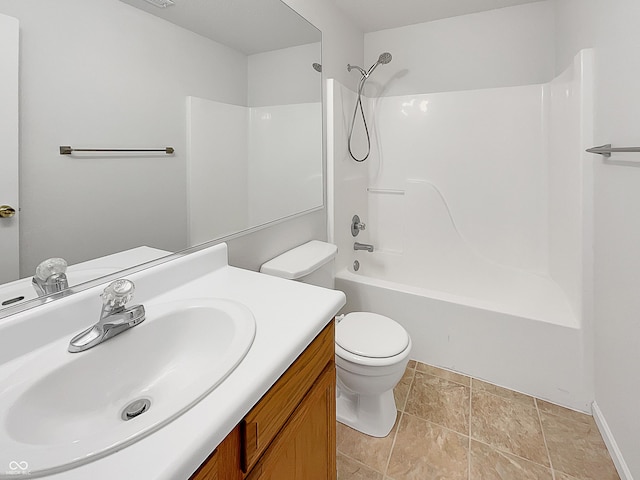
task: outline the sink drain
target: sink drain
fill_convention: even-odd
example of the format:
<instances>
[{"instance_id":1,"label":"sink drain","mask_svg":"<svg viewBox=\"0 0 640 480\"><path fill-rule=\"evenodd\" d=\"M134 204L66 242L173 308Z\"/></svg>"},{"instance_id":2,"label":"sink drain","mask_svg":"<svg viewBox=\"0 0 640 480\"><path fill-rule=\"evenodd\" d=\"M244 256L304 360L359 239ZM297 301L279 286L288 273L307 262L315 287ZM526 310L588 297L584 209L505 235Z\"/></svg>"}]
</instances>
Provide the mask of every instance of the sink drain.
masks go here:
<instances>
[{"instance_id":1,"label":"sink drain","mask_svg":"<svg viewBox=\"0 0 640 480\"><path fill-rule=\"evenodd\" d=\"M126 421L130 420L144 413L149 410L151 403L149 399L142 398L134 401L127 405L122 411L121 418Z\"/></svg>"}]
</instances>

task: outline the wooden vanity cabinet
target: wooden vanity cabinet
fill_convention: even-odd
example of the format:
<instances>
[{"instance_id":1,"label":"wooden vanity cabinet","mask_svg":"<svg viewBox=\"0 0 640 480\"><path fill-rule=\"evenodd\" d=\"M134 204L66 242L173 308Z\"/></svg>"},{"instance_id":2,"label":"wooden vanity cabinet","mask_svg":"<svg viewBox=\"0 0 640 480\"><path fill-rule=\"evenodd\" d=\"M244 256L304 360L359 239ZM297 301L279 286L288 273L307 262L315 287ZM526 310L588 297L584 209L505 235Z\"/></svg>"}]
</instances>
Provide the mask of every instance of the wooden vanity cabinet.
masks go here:
<instances>
[{"instance_id":1,"label":"wooden vanity cabinet","mask_svg":"<svg viewBox=\"0 0 640 480\"><path fill-rule=\"evenodd\" d=\"M334 324L332 321L315 339L192 476L190 480L336 480L335 409L335 398Z\"/></svg>"}]
</instances>

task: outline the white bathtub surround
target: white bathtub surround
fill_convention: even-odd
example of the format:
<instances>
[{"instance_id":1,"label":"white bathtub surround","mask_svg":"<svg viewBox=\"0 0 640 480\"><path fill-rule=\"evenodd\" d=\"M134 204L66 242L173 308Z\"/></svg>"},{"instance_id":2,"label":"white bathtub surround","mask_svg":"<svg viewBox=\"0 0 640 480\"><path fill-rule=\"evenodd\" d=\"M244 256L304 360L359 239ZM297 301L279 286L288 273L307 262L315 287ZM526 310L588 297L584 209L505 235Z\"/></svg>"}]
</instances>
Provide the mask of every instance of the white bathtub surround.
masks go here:
<instances>
[{"instance_id":1,"label":"white bathtub surround","mask_svg":"<svg viewBox=\"0 0 640 480\"><path fill-rule=\"evenodd\" d=\"M340 211L352 211L345 203L334 208L336 236L340 252L336 286L347 293L347 310L370 310L396 319L408 330L414 342L414 359L458 371L586 412L593 398L591 375L591 253L590 236L592 203L590 157L582 151L592 143L592 54L584 51L566 72L548 84L370 99L364 106L374 112L374 150L368 163L366 191L339 193L347 182L339 176L341 167L336 159L334 188L341 199L366 197L367 211L357 212L368 227L356 240L376 245L374 253L353 252ZM361 264L356 275L350 266L356 258ZM349 106L341 107L334 97L334 108L348 113Z\"/></svg>"},{"instance_id":2,"label":"white bathtub surround","mask_svg":"<svg viewBox=\"0 0 640 480\"><path fill-rule=\"evenodd\" d=\"M194 97L187 97L187 164L189 245L195 245L241 230L259 225L303 211L319 208L322 204L322 152L320 131L322 127L321 102L255 107L245 107ZM282 149L280 142L274 145L273 138L281 138L288 148ZM224 136L215 134L224 131Z\"/></svg>"}]
</instances>

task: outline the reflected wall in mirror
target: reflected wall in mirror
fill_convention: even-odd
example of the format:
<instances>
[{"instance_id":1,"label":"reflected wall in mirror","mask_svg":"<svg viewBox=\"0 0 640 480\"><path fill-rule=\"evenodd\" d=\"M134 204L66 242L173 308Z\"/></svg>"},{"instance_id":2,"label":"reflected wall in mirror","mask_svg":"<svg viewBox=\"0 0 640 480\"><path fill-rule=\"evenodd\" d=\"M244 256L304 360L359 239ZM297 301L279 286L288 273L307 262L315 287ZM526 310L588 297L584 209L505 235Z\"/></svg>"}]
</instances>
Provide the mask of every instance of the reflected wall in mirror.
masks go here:
<instances>
[{"instance_id":1,"label":"reflected wall in mirror","mask_svg":"<svg viewBox=\"0 0 640 480\"><path fill-rule=\"evenodd\" d=\"M11 160L19 163L19 211L13 221L19 228L19 248L10 254L13 259L19 256L19 276L29 281L41 260L61 256L71 265L143 246L151 247L157 255L173 252L323 206L321 76L312 65L321 62L321 33L279 0L176 0L173 6L160 9L143 0L0 0L0 16L17 18L19 25L19 97L19 159ZM61 144L79 148L175 148L174 155L150 153L90 153L58 154ZM17 279L0 258L1 283Z\"/></svg>"}]
</instances>

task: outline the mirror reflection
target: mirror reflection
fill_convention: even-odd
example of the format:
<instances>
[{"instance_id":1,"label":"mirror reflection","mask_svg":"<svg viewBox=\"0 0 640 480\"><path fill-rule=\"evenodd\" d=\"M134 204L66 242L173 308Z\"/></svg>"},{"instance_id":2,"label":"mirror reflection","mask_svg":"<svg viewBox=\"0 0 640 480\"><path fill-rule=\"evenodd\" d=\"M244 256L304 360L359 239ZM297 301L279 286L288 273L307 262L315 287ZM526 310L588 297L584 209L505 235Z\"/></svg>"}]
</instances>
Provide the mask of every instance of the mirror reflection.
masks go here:
<instances>
[{"instance_id":1,"label":"mirror reflection","mask_svg":"<svg viewBox=\"0 0 640 480\"><path fill-rule=\"evenodd\" d=\"M12 218L0 218L0 304L24 296L23 302L37 295L32 280L39 264L49 258L65 259L69 286L115 272L188 247L228 236L323 206L321 76L314 64L321 64L321 33L279 0L173 0L165 9L154 5L158 0L0 0L0 59L5 67L0 79L2 105L16 106L0 112L0 139L16 147L1 159L3 172L17 171L15 176L4 174L0 184L0 202L18 210ZM159 152L77 152L61 156L60 145L80 149L159 149ZM43 278L61 272L41 269ZM164 152L166 146L175 149L171 155Z\"/></svg>"}]
</instances>

